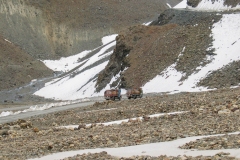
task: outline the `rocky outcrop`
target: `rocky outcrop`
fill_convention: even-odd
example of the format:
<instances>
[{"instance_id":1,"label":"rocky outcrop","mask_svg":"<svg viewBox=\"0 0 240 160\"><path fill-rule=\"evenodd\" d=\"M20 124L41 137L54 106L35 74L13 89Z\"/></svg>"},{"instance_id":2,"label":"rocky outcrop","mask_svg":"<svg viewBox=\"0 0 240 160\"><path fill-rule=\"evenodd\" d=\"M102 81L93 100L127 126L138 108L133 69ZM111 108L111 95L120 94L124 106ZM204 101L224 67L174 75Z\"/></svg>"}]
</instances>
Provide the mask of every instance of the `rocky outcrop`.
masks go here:
<instances>
[{"instance_id":1,"label":"rocky outcrop","mask_svg":"<svg viewBox=\"0 0 240 160\"><path fill-rule=\"evenodd\" d=\"M109 83L113 76L119 74L120 76L117 82L113 82L110 86L116 87L116 84L122 88L139 87L157 75L159 71L170 65L176 60L177 54L168 57L168 49L164 46L175 36L173 32L178 26L175 24L170 24L161 27L155 26L137 26L129 28L129 30L119 35L117 39L117 43L116 48L110 59L110 61L103 72L99 75L97 83L100 86L105 86ZM175 49L181 51L180 45ZM110 72L114 70L116 72ZM179 43L174 40L177 44Z\"/></svg>"},{"instance_id":2,"label":"rocky outcrop","mask_svg":"<svg viewBox=\"0 0 240 160\"><path fill-rule=\"evenodd\" d=\"M224 0L224 5L228 6L235 7L240 4L240 1L238 0ZM201 1L202 0L187 0L187 4L192 7L197 7L198 5ZM211 3L219 2L219 0L210 0L213 2Z\"/></svg>"},{"instance_id":3,"label":"rocky outcrop","mask_svg":"<svg viewBox=\"0 0 240 160\"><path fill-rule=\"evenodd\" d=\"M202 0L187 0L187 5L191 6L192 7L197 7L197 6L200 2Z\"/></svg>"},{"instance_id":4,"label":"rocky outcrop","mask_svg":"<svg viewBox=\"0 0 240 160\"><path fill-rule=\"evenodd\" d=\"M211 33L211 27L213 23L218 21L221 17L221 14L217 15L210 12L199 12L179 10L169 9L162 13L157 20L151 23L151 26L136 26L131 28L118 36L117 40L117 44L113 54L110 59L109 63L103 72L99 75L97 83L97 89L101 90L104 87L110 82L110 86L115 87L119 86L123 88L140 87L158 75L166 68L175 63L177 71L185 73L181 80L185 79L194 72L198 66L205 65L210 62L205 60L205 56L213 54L213 51L206 51L211 45L212 39L210 35ZM111 81L112 77L117 75L119 73L119 78L115 81Z\"/></svg>"},{"instance_id":5,"label":"rocky outcrop","mask_svg":"<svg viewBox=\"0 0 240 160\"><path fill-rule=\"evenodd\" d=\"M224 6L225 5L233 7L237 7L235 6L240 5L240 1L238 0L225 0L224 2Z\"/></svg>"},{"instance_id":6,"label":"rocky outcrop","mask_svg":"<svg viewBox=\"0 0 240 160\"><path fill-rule=\"evenodd\" d=\"M230 64L226 66L220 70L214 71L208 75L209 76L199 82L198 84L199 86L203 86L207 87L211 89L217 88L230 87L236 86L240 84L240 61L235 61Z\"/></svg>"}]
</instances>

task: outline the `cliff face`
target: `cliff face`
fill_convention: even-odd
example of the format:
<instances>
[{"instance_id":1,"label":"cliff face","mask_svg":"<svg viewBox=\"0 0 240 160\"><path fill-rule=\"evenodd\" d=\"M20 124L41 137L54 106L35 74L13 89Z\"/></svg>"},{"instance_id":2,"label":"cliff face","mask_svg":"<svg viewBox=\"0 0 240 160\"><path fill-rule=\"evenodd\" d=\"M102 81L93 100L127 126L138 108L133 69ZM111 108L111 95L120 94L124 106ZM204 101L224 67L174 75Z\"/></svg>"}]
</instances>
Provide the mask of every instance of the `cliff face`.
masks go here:
<instances>
[{"instance_id":1,"label":"cliff face","mask_svg":"<svg viewBox=\"0 0 240 160\"><path fill-rule=\"evenodd\" d=\"M71 1L61 0L56 1L44 0L0 0L0 16L1 20L0 25L0 34L12 42L20 46L31 55L36 58L45 59L54 58L58 58L75 54L87 49L92 49L99 45L100 45L102 37L110 34L117 33L129 26L149 21L155 17L158 14L168 7L165 2L160 2L156 0L151 0L147 2L143 0L135 1L114 1L106 0L102 1L94 0L75 0ZM170 1L174 6L176 4L181 0L174 0Z\"/></svg>"},{"instance_id":2,"label":"cliff face","mask_svg":"<svg viewBox=\"0 0 240 160\"><path fill-rule=\"evenodd\" d=\"M47 53L51 53L51 48L48 44L46 37L46 34L45 23L42 17L42 11L34 8L35 7L28 7L25 2L18 0L13 0L5 1L7 0L4 0L0 1L0 16L1 20L0 22L1 34L7 39L13 43L19 46L26 51L31 55L35 57L41 58L41 55L45 55Z\"/></svg>"}]
</instances>

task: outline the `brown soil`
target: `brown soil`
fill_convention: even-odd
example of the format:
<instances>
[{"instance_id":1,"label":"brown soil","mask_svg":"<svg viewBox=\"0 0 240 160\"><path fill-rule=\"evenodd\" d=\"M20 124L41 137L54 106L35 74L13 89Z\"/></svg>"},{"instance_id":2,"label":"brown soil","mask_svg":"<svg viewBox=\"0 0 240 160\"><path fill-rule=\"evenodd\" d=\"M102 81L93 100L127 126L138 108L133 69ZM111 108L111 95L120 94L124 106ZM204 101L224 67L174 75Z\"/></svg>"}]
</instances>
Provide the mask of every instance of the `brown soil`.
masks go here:
<instances>
[{"instance_id":1,"label":"brown soil","mask_svg":"<svg viewBox=\"0 0 240 160\"><path fill-rule=\"evenodd\" d=\"M54 75L53 74L53 72L44 65L41 61L37 60L32 57L18 46L15 45L7 41L2 37L0 35L0 48L1 52L0 57L0 74L1 72L0 81L0 90L8 89L17 87L21 86L34 79L42 78L50 76Z\"/></svg>"}]
</instances>

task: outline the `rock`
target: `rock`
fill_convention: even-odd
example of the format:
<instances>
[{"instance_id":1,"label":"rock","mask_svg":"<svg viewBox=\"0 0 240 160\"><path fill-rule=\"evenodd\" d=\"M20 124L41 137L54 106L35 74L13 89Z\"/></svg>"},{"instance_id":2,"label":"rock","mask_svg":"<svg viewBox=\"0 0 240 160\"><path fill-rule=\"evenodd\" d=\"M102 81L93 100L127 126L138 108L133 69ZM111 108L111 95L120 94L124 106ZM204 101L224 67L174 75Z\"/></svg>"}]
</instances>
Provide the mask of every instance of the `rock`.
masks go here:
<instances>
[{"instance_id":1,"label":"rock","mask_svg":"<svg viewBox=\"0 0 240 160\"><path fill-rule=\"evenodd\" d=\"M9 134L8 130L1 130L0 133L0 135L4 136L9 135Z\"/></svg>"},{"instance_id":2,"label":"rock","mask_svg":"<svg viewBox=\"0 0 240 160\"><path fill-rule=\"evenodd\" d=\"M78 129L82 129L81 128L85 129L86 127L86 125L84 124L79 124Z\"/></svg>"},{"instance_id":3,"label":"rock","mask_svg":"<svg viewBox=\"0 0 240 160\"><path fill-rule=\"evenodd\" d=\"M28 126L28 124L26 123L21 123L20 126L22 129L26 129Z\"/></svg>"},{"instance_id":4,"label":"rock","mask_svg":"<svg viewBox=\"0 0 240 160\"><path fill-rule=\"evenodd\" d=\"M219 115L224 114L230 114L232 112L228 109L224 109L219 111L218 110L218 114L221 114Z\"/></svg>"},{"instance_id":5,"label":"rock","mask_svg":"<svg viewBox=\"0 0 240 160\"><path fill-rule=\"evenodd\" d=\"M143 118L144 121L148 121L150 118L150 116L146 115L144 115Z\"/></svg>"},{"instance_id":6,"label":"rock","mask_svg":"<svg viewBox=\"0 0 240 160\"><path fill-rule=\"evenodd\" d=\"M34 129L33 127L33 132L39 132L39 129L35 127Z\"/></svg>"},{"instance_id":7,"label":"rock","mask_svg":"<svg viewBox=\"0 0 240 160\"><path fill-rule=\"evenodd\" d=\"M18 125L14 125L13 128L15 130L20 130L22 128Z\"/></svg>"},{"instance_id":8,"label":"rock","mask_svg":"<svg viewBox=\"0 0 240 160\"><path fill-rule=\"evenodd\" d=\"M52 126L56 126L55 127L59 125L55 122L54 123L53 121Z\"/></svg>"},{"instance_id":9,"label":"rock","mask_svg":"<svg viewBox=\"0 0 240 160\"><path fill-rule=\"evenodd\" d=\"M28 122L27 121L22 119L18 119L17 123L19 124L24 123Z\"/></svg>"}]
</instances>

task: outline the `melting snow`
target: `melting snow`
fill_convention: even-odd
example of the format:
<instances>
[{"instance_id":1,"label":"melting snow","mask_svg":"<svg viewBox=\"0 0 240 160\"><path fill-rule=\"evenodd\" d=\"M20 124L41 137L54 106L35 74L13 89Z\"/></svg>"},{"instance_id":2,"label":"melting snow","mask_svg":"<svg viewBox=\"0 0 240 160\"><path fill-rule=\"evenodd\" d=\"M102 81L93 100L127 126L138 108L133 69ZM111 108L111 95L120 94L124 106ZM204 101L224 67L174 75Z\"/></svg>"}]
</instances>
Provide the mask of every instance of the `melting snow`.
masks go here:
<instances>
[{"instance_id":1,"label":"melting snow","mask_svg":"<svg viewBox=\"0 0 240 160\"><path fill-rule=\"evenodd\" d=\"M22 113L35 111L39 111L48 109L54 107L63 106L67 105L72 104L83 102L90 101L89 99L82 99L80 100L70 101L55 103L45 104L41 105L37 105L31 106L27 109L20 111L12 112L14 111L3 111L0 115L0 117L3 117L12 115L16 115Z\"/></svg>"}]
</instances>

